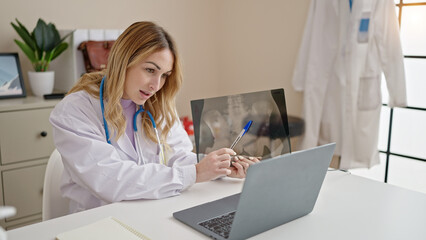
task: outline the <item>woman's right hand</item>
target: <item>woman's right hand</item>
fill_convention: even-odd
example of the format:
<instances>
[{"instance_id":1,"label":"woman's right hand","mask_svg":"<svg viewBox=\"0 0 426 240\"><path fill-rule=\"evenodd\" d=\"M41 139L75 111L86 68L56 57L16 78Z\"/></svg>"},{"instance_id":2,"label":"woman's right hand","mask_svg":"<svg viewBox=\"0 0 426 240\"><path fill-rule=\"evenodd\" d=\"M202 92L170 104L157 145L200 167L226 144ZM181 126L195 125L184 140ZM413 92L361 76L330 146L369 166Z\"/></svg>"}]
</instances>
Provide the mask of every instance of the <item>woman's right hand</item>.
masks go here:
<instances>
[{"instance_id":1,"label":"woman's right hand","mask_svg":"<svg viewBox=\"0 0 426 240\"><path fill-rule=\"evenodd\" d=\"M207 181L231 174L231 170L229 169L231 158L231 156L236 155L236 154L232 149L228 148L221 148L221 149L214 151L210 153L197 164L196 165L196 182L202 182Z\"/></svg>"}]
</instances>

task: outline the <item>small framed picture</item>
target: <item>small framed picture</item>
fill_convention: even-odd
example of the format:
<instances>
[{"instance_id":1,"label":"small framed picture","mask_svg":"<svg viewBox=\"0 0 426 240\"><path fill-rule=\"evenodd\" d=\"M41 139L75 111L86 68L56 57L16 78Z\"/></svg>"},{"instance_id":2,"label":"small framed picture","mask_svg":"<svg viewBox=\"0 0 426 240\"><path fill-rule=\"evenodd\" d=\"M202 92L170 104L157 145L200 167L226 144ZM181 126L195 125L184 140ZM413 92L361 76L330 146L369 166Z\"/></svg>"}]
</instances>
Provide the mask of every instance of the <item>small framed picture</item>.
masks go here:
<instances>
[{"instance_id":1,"label":"small framed picture","mask_svg":"<svg viewBox=\"0 0 426 240\"><path fill-rule=\"evenodd\" d=\"M18 53L0 53L0 99L13 98L25 97L26 93L22 75L20 63Z\"/></svg>"}]
</instances>

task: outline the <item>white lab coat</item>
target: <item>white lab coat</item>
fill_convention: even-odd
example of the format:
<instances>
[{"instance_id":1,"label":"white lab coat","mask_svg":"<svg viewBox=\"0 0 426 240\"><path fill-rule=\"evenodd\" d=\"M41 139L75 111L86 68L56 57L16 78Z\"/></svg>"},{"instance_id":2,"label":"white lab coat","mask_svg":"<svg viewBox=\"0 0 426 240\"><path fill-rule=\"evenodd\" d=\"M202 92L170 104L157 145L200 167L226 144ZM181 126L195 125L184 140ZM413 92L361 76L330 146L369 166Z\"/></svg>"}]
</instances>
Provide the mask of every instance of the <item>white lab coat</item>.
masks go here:
<instances>
[{"instance_id":1,"label":"white lab coat","mask_svg":"<svg viewBox=\"0 0 426 240\"><path fill-rule=\"evenodd\" d=\"M381 107L381 73L384 72L389 96L389 107L406 106L406 92L404 66L395 7L393 0L354 0L351 12L348 0L312 0L297 63L294 71L293 84L296 91L304 91L304 101L305 135L301 145L304 149L331 142L337 142L335 154L341 156L341 168L345 169L361 167L371 167L379 162L378 145L379 122ZM359 39L361 19L369 15L368 35L364 42Z\"/></svg>"},{"instance_id":2,"label":"white lab coat","mask_svg":"<svg viewBox=\"0 0 426 240\"><path fill-rule=\"evenodd\" d=\"M167 143L173 151L169 150L166 155L168 156L168 167L159 163L159 146L150 140L141 133L140 115L138 118L139 130L134 136L142 139L140 148L135 149L126 134L120 137L116 142L113 136L109 145L106 141L99 99L94 98L84 91L80 91L66 96L53 110L50 117L50 121L53 126L53 135L56 147L62 156L64 167L61 189L63 196L71 199L70 212L76 212L123 200L144 199L156 199L174 196L195 183L196 175L195 165L197 156L192 152L192 143L180 123L176 123L172 128L167 138ZM139 160L142 165L137 165Z\"/></svg>"}]
</instances>

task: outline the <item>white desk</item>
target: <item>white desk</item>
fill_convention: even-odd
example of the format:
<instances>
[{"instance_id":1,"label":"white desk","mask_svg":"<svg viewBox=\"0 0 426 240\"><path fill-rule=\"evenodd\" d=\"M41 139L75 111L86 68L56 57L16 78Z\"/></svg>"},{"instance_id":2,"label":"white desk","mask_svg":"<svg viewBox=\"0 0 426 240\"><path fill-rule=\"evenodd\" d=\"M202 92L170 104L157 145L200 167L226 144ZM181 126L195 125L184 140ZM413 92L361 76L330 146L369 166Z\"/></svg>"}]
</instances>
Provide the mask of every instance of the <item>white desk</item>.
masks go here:
<instances>
[{"instance_id":1,"label":"white desk","mask_svg":"<svg viewBox=\"0 0 426 240\"><path fill-rule=\"evenodd\" d=\"M426 194L416 192L340 172L329 172L326 178L313 212L308 215L253 237L252 239L356 239L387 239L419 239L426 240ZM197 184L179 196L160 200L142 200L117 203L12 230L7 232L9 240L38 239L54 239L57 234L88 224L108 216L113 216L126 223L152 239L209 239L200 233L172 218L172 212L240 192L243 181L232 179L223 179L206 183Z\"/></svg>"}]
</instances>

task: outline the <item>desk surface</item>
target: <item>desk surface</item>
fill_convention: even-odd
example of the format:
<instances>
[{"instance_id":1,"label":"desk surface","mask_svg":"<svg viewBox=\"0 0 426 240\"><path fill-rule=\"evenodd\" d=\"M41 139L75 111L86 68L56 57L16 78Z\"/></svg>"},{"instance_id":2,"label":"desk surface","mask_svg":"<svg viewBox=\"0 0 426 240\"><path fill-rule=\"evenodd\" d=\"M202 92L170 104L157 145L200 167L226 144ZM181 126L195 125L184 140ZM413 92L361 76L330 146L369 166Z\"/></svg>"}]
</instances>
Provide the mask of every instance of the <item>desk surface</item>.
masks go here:
<instances>
[{"instance_id":1,"label":"desk surface","mask_svg":"<svg viewBox=\"0 0 426 240\"><path fill-rule=\"evenodd\" d=\"M334 171L328 173L313 212L303 217L253 237L250 239L387 239L426 239L426 194L416 192L341 172ZM108 216L113 216L136 229L152 239L209 239L200 233L174 219L172 213L189 207L233 194L241 191L243 180L225 178L220 180L197 184L183 193L179 196L160 200L141 200L116 203L12 230L7 232L9 240L34 239L54 239L57 234L91 223Z\"/></svg>"}]
</instances>

